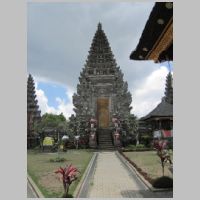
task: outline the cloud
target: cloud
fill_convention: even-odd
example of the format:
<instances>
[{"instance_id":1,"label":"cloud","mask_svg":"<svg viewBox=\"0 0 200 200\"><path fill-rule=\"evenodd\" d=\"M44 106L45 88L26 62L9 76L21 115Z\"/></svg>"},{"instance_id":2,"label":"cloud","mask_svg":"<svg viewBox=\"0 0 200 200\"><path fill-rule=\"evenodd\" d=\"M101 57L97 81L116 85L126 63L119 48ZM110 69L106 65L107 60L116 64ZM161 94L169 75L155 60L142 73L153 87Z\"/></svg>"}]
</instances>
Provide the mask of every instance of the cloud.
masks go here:
<instances>
[{"instance_id":1,"label":"cloud","mask_svg":"<svg viewBox=\"0 0 200 200\"><path fill-rule=\"evenodd\" d=\"M70 100L66 103L65 99L61 99L60 97L55 97L55 99L58 103L58 104L57 108L48 105L48 98L43 90L38 88L38 83L36 82L35 86L36 92L39 108L41 110L41 114L48 113L59 114L63 113L63 114L66 118L67 119L74 113L73 109L72 96L73 92L70 88L67 92L66 90L67 99L69 99Z\"/></svg>"},{"instance_id":2,"label":"cloud","mask_svg":"<svg viewBox=\"0 0 200 200\"><path fill-rule=\"evenodd\" d=\"M139 117L141 117L147 114L154 109L161 100L161 97L164 96L164 92L165 88L166 77L168 73L168 69L164 66L161 66L160 68L152 72L141 84L133 93L133 101L132 103L133 111L131 111Z\"/></svg>"},{"instance_id":3,"label":"cloud","mask_svg":"<svg viewBox=\"0 0 200 200\"><path fill-rule=\"evenodd\" d=\"M139 83L139 79L142 78L151 71L155 69L155 66L150 62L142 63L133 61L128 58L131 52L136 46L154 3L153 2L143 3L108 3L104 3L50 3L28 3L28 72L32 74L35 77L49 81L59 83L65 86L75 89L78 82L78 78L87 58L94 34L97 28L97 24L100 20L107 36L117 62L124 73L125 80L129 83L133 81Z\"/></svg>"},{"instance_id":4,"label":"cloud","mask_svg":"<svg viewBox=\"0 0 200 200\"><path fill-rule=\"evenodd\" d=\"M151 61L134 61L129 59L130 54L136 47L143 30L146 22L154 5L154 2L129 3L127 2L109 3L104 3L28 3L28 72L32 74L38 82L43 81L59 84L67 88L66 92L69 102L62 98L57 97L58 107L55 108L48 105L48 99L44 92L40 89L37 90L38 98L42 112L52 112L56 114L62 112L67 117L73 112L72 95L76 90L76 86L78 83L78 78L87 58L91 43L99 21L102 22L102 27L106 34L117 63L124 74L124 81L128 81L128 86L133 98L132 106L133 108L132 112L139 116L145 115L155 107L160 102L161 98L164 94L164 86L167 69Z\"/></svg>"}]
</instances>

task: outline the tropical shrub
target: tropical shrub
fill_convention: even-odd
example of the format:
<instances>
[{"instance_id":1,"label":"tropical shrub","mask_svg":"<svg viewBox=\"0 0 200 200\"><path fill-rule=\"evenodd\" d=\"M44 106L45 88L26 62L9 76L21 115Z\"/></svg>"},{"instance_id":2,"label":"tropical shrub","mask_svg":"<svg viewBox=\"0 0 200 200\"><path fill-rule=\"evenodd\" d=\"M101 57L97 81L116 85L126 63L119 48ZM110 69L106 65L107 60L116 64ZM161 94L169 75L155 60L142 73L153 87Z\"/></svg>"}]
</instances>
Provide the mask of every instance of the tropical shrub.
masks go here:
<instances>
[{"instance_id":1,"label":"tropical shrub","mask_svg":"<svg viewBox=\"0 0 200 200\"><path fill-rule=\"evenodd\" d=\"M165 140L157 140L155 141L154 142L154 147L157 151L157 155L158 155L161 161L161 163L163 175L164 177L164 171L165 163L168 162L172 165L172 163L169 153L167 149L167 141Z\"/></svg>"},{"instance_id":2,"label":"tropical shrub","mask_svg":"<svg viewBox=\"0 0 200 200\"><path fill-rule=\"evenodd\" d=\"M162 176L162 177L155 179L153 183L153 187L158 188L173 188L173 179L169 177L165 176Z\"/></svg>"},{"instance_id":3,"label":"tropical shrub","mask_svg":"<svg viewBox=\"0 0 200 200\"><path fill-rule=\"evenodd\" d=\"M145 147L145 145L143 144L137 144L136 147L137 149L141 149Z\"/></svg>"},{"instance_id":4,"label":"tropical shrub","mask_svg":"<svg viewBox=\"0 0 200 200\"><path fill-rule=\"evenodd\" d=\"M145 134L140 137L140 143L141 143L145 145L145 147L150 147L151 145L152 140L152 136L148 133Z\"/></svg>"},{"instance_id":5,"label":"tropical shrub","mask_svg":"<svg viewBox=\"0 0 200 200\"><path fill-rule=\"evenodd\" d=\"M54 172L57 174L61 174L61 179L63 184L64 192L63 196L64 198L69 197L68 190L69 192L69 188L71 184L71 183L77 179L77 174L79 173L78 169L71 164L69 165L68 165L64 168L60 167L57 171Z\"/></svg>"},{"instance_id":6,"label":"tropical shrub","mask_svg":"<svg viewBox=\"0 0 200 200\"><path fill-rule=\"evenodd\" d=\"M51 157L50 162L62 162L66 161L66 159L61 157L55 157L57 158L52 158Z\"/></svg>"}]
</instances>

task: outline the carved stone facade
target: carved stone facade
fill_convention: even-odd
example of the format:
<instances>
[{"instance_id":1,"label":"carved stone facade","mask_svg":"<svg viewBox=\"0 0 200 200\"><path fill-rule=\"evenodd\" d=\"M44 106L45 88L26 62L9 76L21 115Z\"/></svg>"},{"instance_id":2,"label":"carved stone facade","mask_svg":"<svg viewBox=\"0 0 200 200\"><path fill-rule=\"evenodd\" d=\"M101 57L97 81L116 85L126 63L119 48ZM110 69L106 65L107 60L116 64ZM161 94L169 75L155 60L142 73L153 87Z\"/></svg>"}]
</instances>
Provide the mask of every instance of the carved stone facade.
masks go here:
<instances>
[{"instance_id":1,"label":"carved stone facade","mask_svg":"<svg viewBox=\"0 0 200 200\"><path fill-rule=\"evenodd\" d=\"M79 83L77 86L77 92L73 96L74 111L75 111L78 124L80 125L82 121L88 121L92 117L97 118L97 128L109 128L112 123L112 117L115 116L121 119L125 119L129 116L131 108L130 106L132 99L130 92L128 92L128 83L123 81L123 74L119 66L118 67L106 36L102 28L102 26L99 22L97 30L94 36L86 63L80 75L79 79Z\"/></svg>"},{"instance_id":2,"label":"carved stone facade","mask_svg":"<svg viewBox=\"0 0 200 200\"><path fill-rule=\"evenodd\" d=\"M41 113L39 109L38 102L36 98L35 90L35 86L33 78L29 73L29 76L27 82L27 147L29 148L34 147L35 144L36 146L36 135L34 131L34 127L35 123L39 122L41 118Z\"/></svg>"}]
</instances>

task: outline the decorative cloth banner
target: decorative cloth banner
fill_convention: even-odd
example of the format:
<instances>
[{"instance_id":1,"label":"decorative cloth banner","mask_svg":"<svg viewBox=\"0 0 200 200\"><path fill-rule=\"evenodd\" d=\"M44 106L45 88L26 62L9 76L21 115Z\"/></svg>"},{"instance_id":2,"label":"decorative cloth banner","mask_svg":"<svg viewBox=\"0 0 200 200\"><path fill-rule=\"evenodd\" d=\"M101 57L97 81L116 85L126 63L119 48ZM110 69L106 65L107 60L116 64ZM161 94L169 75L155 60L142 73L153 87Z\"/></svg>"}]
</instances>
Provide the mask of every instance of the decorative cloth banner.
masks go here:
<instances>
[{"instance_id":1,"label":"decorative cloth banner","mask_svg":"<svg viewBox=\"0 0 200 200\"><path fill-rule=\"evenodd\" d=\"M161 130L157 130L153 132L153 137L156 138L161 138L162 135Z\"/></svg>"},{"instance_id":2,"label":"decorative cloth banner","mask_svg":"<svg viewBox=\"0 0 200 200\"><path fill-rule=\"evenodd\" d=\"M54 145L54 139L51 137L45 137L43 141L43 146L50 146Z\"/></svg>"},{"instance_id":3,"label":"decorative cloth banner","mask_svg":"<svg viewBox=\"0 0 200 200\"><path fill-rule=\"evenodd\" d=\"M162 133L164 138L169 137L173 137L173 133L172 135L173 131L171 130L162 130Z\"/></svg>"}]
</instances>

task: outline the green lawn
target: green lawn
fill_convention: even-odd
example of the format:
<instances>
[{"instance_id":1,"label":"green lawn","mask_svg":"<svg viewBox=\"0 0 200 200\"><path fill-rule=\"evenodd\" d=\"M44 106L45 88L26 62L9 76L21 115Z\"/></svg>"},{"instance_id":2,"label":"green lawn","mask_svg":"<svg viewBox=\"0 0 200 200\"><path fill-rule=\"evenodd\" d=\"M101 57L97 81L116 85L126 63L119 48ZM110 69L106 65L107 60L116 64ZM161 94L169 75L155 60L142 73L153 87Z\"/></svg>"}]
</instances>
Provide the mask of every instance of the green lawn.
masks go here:
<instances>
[{"instance_id":1,"label":"green lawn","mask_svg":"<svg viewBox=\"0 0 200 200\"><path fill-rule=\"evenodd\" d=\"M146 151L142 152L124 152L125 155L130 159L140 168L145 172L148 173L151 178L154 179L159 177L162 176L162 169L160 161L160 158L157 156L156 151ZM168 162L165 166L165 175L171 177L173 177L172 173L170 172L168 168L169 166ZM173 155L171 150L170 155L173 163Z\"/></svg>"},{"instance_id":2,"label":"green lawn","mask_svg":"<svg viewBox=\"0 0 200 200\"><path fill-rule=\"evenodd\" d=\"M78 168L78 169L81 173L78 179L74 182L72 184L70 187L69 194L73 194L74 191L90 160L93 154L93 152L89 150L68 150L68 151L64 153L65 152L59 153L60 157L64 157L66 160L65 162L55 163L50 162L49 159L57 157L57 153L41 153L37 151L28 151L27 156L27 169L28 173L32 178L39 188L45 197L60 197L63 193L63 188L62 183L59 179L57 174L53 172L58 169L61 165L63 167L67 164L72 164Z\"/></svg>"}]
</instances>

